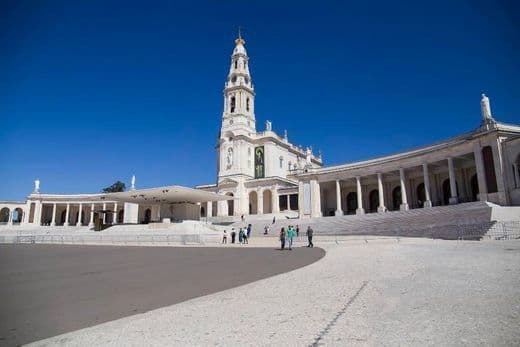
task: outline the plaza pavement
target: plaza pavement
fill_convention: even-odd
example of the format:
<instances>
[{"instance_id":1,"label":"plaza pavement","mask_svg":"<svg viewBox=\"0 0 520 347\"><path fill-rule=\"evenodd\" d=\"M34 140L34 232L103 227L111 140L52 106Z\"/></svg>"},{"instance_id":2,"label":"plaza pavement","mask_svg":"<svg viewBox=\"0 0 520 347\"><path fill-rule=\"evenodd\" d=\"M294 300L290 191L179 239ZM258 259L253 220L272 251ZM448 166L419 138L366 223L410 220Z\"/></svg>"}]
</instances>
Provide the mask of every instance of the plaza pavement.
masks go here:
<instances>
[{"instance_id":1,"label":"plaza pavement","mask_svg":"<svg viewBox=\"0 0 520 347\"><path fill-rule=\"evenodd\" d=\"M0 346L15 346L91 326L138 313L145 312L237 286L304 266L321 258L325 253L322 249L307 250L300 249L290 255L271 248L253 248L246 246L226 249L213 247L182 248L166 247L134 247L47 245L0 245Z\"/></svg>"},{"instance_id":2,"label":"plaza pavement","mask_svg":"<svg viewBox=\"0 0 520 347\"><path fill-rule=\"evenodd\" d=\"M364 239L354 238L339 243L331 242L321 244L318 237L315 243L327 249L326 257L302 268L244 285L158 309L36 342L33 346L162 346L166 345L191 346L254 346L258 345L295 346L328 345L333 346L422 346L427 345L450 346L470 346L481 345L520 346L520 240L481 242L469 241L450 241L423 239Z\"/></svg>"}]
</instances>

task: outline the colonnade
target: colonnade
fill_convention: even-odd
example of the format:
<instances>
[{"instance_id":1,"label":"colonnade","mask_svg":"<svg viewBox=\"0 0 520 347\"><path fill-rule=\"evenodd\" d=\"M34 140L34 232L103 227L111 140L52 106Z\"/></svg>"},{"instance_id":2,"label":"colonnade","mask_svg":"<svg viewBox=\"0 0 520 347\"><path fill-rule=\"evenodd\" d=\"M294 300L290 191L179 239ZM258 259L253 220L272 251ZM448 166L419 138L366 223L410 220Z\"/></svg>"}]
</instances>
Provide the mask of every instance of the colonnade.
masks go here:
<instances>
[{"instance_id":1,"label":"colonnade","mask_svg":"<svg viewBox=\"0 0 520 347\"><path fill-rule=\"evenodd\" d=\"M274 188L270 187L268 188L259 188L247 191L242 201L237 200L219 201L216 204L216 211L214 211L215 206L213 206L214 202L210 201L207 202L202 205L205 209L205 214L207 217L218 216L238 216L250 214L250 204L257 203L253 205L253 214L257 214L280 213L280 205L279 200L282 195ZM289 196L294 194L286 194L287 198L287 207L289 210L291 205ZM265 205L269 207L264 210L264 203L266 198L270 199L270 203ZM229 192L224 194L236 197ZM230 213L231 208L234 210ZM270 194L264 194L268 192Z\"/></svg>"},{"instance_id":2,"label":"colonnade","mask_svg":"<svg viewBox=\"0 0 520 347\"><path fill-rule=\"evenodd\" d=\"M442 160L426 161L420 164L407 167L389 167L389 170L373 171L368 176L352 175L353 170L345 170L343 178L341 173L334 173L338 178L332 181L335 188L335 211L331 210L329 205L329 212L337 216L344 215L342 187L342 183L355 181L355 187L357 207L355 213L364 214L367 205L365 199L368 191L364 190L363 182L372 182L365 186L374 184L374 175L376 179L376 187L371 193L377 193L377 197L368 194L370 206L374 210L373 202L377 201L377 212L381 213L388 210L385 198L385 174L395 176L396 170L399 175L396 188L400 188L400 199L398 209L403 210L409 210L410 187L407 189L408 178L405 170L414 170L415 176L409 180L417 183L417 169L422 167L422 184L424 184L424 195L419 202L420 207L429 208L433 207L430 165L434 165L437 170L445 173L437 176L446 175L446 167L449 187L443 187L443 194L449 194L448 204L456 204L460 201L458 189L459 183L468 186L468 182L457 182L463 177L461 172L469 172L468 168L461 168L457 171L455 163L456 156L449 156ZM477 192L472 192L478 200L485 201L493 195L493 199L500 200L504 185L502 171L497 159L498 155L498 147L492 144L488 146L475 145L473 149L474 166L471 172L475 172L478 184ZM321 191L319 186L331 182L319 176L323 173L319 173L307 182L300 182L299 194L307 194L309 208L306 212L304 206L300 206L300 216L307 215L311 217L317 217L323 215ZM472 157L470 152L460 156L465 162ZM463 188L464 193L462 201L468 201L468 188ZM308 192L304 193L303 184L309 184ZM496 187L490 191L487 184ZM442 202L437 191L437 200ZM303 195L300 201L305 202ZM435 182L439 190L439 182ZM490 151L485 159L486 152L486 151ZM378 166L384 169L384 164ZM396 207L393 200L394 210ZM330 192L329 187L326 192ZM390 182L386 186L390 186Z\"/></svg>"},{"instance_id":3,"label":"colonnade","mask_svg":"<svg viewBox=\"0 0 520 347\"><path fill-rule=\"evenodd\" d=\"M96 209L106 211L108 206L112 212L104 213L102 214L103 224L107 223L107 219L108 213L111 213L110 223L114 224L118 224L118 213L121 211L117 202L105 202L101 203L85 202L65 202L33 201L28 201L28 212L32 210L33 218L32 222L28 219L30 218L29 213L25 213L24 223L33 223L39 225L49 223L50 226L55 226L62 223L57 222L59 208L65 206L65 210L60 210L65 213L63 226L71 226L73 220L75 226L80 226L87 225L90 227L94 227L94 216ZM44 212L44 208L50 205L52 206L52 210L50 218L50 222L42 220ZM77 214L77 218L71 218L71 212L74 210ZM30 204L34 204L33 208ZM88 216L88 224L86 221Z\"/></svg>"}]
</instances>

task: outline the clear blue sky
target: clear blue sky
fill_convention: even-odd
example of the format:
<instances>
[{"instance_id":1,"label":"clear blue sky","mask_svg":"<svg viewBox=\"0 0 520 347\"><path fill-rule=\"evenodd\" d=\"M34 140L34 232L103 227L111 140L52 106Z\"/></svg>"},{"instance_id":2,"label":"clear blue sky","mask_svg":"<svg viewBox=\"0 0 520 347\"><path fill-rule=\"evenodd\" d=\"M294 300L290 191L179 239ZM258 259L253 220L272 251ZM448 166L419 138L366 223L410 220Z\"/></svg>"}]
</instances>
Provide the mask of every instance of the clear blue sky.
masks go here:
<instances>
[{"instance_id":1,"label":"clear blue sky","mask_svg":"<svg viewBox=\"0 0 520 347\"><path fill-rule=\"evenodd\" d=\"M40 178L42 192L70 193L95 192L119 179L128 183L132 174L136 174L138 187L178 184L190 186L216 182L216 143L222 111L222 92L238 26L242 25L256 92L257 129L262 130L266 119L272 120L275 131L288 130L290 141L322 150L326 165L348 162L398 151L450 137L477 127L480 122L479 98L482 91L489 95L494 116L502 122L520 123L520 9L516 1L387 1L383 2L341 1L290 2L208 1L13 1L3 1L0 5L0 145L3 155L0 164L0 199L22 199L31 192L34 178Z\"/></svg>"}]
</instances>

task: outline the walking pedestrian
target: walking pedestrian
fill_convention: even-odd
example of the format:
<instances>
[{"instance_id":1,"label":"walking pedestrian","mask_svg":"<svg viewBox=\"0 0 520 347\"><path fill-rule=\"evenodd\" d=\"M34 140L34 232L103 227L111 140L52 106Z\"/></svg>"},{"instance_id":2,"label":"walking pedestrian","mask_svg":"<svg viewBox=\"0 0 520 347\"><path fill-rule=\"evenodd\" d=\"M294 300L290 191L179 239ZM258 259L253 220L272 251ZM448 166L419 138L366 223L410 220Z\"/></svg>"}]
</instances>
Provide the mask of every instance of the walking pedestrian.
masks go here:
<instances>
[{"instance_id":1,"label":"walking pedestrian","mask_svg":"<svg viewBox=\"0 0 520 347\"><path fill-rule=\"evenodd\" d=\"M239 236L238 234L239 239L239 243L242 244L243 242L244 232L242 228L240 228L239 231Z\"/></svg>"},{"instance_id":2,"label":"walking pedestrian","mask_svg":"<svg viewBox=\"0 0 520 347\"><path fill-rule=\"evenodd\" d=\"M297 225L296 228L296 235L299 239L299 225Z\"/></svg>"},{"instance_id":3,"label":"walking pedestrian","mask_svg":"<svg viewBox=\"0 0 520 347\"><path fill-rule=\"evenodd\" d=\"M243 242L244 244L248 244L248 234L246 229L243 234Z\"/></svg>"},{"instance_id":4,"label":"walking pedestrian","mask_svg":"<svg viewBox=\"0 0 520 347\"><path fill-rule=\"evenodd\" d=\"M277 217L273 216L272 224L275 224L276 220L276 218Z\"/></svg>"},{"instance_id":5,"label":"walking pedestrian","mask_svg":"<svg viewBox=\"0 0 520 347\"><path fill-rule=\"evenodd\" d=\"M269 230L269 226L267 225L265 225L264 230L264 235L268 235Z\"/></svg>"},{"instance_id":6,"label":"walking pedestrian","mask_svg":"<svg viewBox=\"0 0 520 347\"><path fill-rule=\"evenodd\" d=\"M252 227L252 225L250 224L248 224L247 231L247 237L250 238Z\"/></svg>"},{"instance_id":7,"label":"walking pedestrian","mask_svg":"<svg viewBox=\"0 0 520 347\"><path fill-rule=\"evenodd\" d=\"M292 247L294 235L294 230L292 226L289 226L287 234L288 242L288 249L291 250L292 250Z\"/></svg>"},{"instance_id":8,"label":"walking pedestrian","mask_svg":"<svg viewBox=\"0 0 520 347\"><path fill-rule=\"evenodd\" d=\"M234 228L232 228L231 235L231 243L233 244L235 243L236 233Z\"/></svg>"},{"instance_id":9,"label":"walking pedestrian","mask_svg":"<svg viewBox=\"0 0 520 347\"><path fill-rule=\"evenodd\" d=\"M308 226L307 230L308 246L306 247L310 247L312 248L314 246L312 241L313 235L313 229L309 226Z\"/></svg>"},{"instance_id":10,"label":"walking pedestrian","mask_svg":"<svg viewBox=\"0 0 520 347\"><path fill-rule=\"evenodd\" d=\"M223 235L222 244L227 244L227 232L228 231L224 230Z\"/></svg>"},{"instance_id":11,"label":"walking pedestrian","mask_svg":"<svg viewBox=\"0 0 520 347\"><path fill-rule=\"evenodd\" d=\"M281 244L281 250L283 250L285 249L285 245L286 235L285 228L283 227L282 226L279 237Z\"/></svg>"}]
</instances>

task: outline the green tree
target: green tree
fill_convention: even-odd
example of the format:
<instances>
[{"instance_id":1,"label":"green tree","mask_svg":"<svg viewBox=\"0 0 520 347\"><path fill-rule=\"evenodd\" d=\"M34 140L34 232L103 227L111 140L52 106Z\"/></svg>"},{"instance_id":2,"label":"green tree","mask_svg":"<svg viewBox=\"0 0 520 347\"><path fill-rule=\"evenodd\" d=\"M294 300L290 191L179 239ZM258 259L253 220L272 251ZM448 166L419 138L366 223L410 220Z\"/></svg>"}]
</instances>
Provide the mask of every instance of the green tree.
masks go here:
<instances>
[{"instance_id":1,"label":"green tree","mask_svg":"<svg viewBox=\"0 0 520 347\"><path fill-rule=\"evenodd\" d=\"M121 182L122 181L117 181L112 185L103 189L102 190L103 193L108 193L121 192L125 191L126 188L125 183Z\"/></svg>"}]
</instances>

